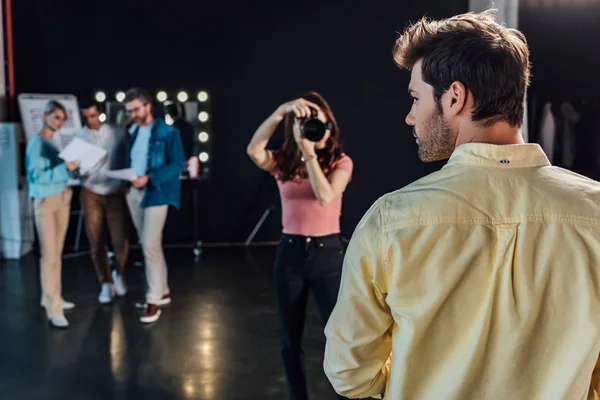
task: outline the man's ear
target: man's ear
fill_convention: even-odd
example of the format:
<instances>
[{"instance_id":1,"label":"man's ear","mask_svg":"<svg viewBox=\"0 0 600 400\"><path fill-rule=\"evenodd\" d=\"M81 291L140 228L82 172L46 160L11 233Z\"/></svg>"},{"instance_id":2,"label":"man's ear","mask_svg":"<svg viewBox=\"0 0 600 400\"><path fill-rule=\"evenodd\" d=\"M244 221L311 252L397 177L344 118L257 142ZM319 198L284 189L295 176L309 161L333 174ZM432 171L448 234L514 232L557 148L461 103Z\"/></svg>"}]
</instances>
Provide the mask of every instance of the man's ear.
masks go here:
<instances>
[{"instance_id":1,"label":"man's ear","mask_svg":"<svg viewBox=\"0 0 600 400\"><path fill-rule=\"evenodd\" d=\"M464 84L459 81L454 81L443 95L441 100L445 115L446 114L453 115L457 115L461 113L466 106L467 102L468 92Z\"/></svg>"}]
</instances>

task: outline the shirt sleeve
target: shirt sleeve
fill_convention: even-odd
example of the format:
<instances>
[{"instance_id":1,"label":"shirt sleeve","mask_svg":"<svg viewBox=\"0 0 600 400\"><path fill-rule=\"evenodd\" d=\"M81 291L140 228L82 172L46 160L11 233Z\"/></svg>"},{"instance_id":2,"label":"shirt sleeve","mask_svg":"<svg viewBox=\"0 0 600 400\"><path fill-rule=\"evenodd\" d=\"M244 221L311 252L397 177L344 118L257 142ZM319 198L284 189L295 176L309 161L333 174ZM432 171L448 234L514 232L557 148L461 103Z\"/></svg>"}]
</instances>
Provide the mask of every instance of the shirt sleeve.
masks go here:
<instances>
[{"instance_id":1,"label":"shirt sleeve","mask_svg":"<svg viewBox=\"0 0 600 400\"><path fill-rule=\"evenodd\" d=\"M44 158L41 140L36 140L31 142L26 151L26 170L28 177L28 181L33 184L51 184L61 182L67 182L70 178L70 174L63 160L61 160L57 163L50 163Z\"/></svg>"},{"instance_id":2,"label":"shirt sleeve","mask_svg":"<svg viewBox=\"0 0 600 400\"><path fill-rule=\"evenodd\" d=\"M171 179L179 179L179 175L185 168L185 159L181 135L176 127L171 127L168 137L165 158L166 162L160 167L151 169L148 173L148 177L151 184L158 186ZM150 147L148 147L148 152L151 152Z\"/></svg>"},{"instance_id":3,"label":"shirt sleeve","mask_svg":"<svg viewBox=\"0 0 600 400\"><path fill-rule=\"evenodd\" d=\"M351 175L352 175L353 169L353 163L352 159L348 156L344 154L343 154L340 159L336 162L334 169L339 169L347 172Z\"/></svg>"},{"instance_id":4,"label":"shirt sleeve","mask_svg":"<svg viewBox=\"0 0 600 400\"><path fill-rule=\"evenodd\" d=\"M336 392L343 396L354 398L381 397L384 393L389 372L392 347L391 329L393 325L393 318L389 307L386 302L388 271L383 250L384 242L384 233L381 226L381 218L383 198L374 204L361 221L351 239L344 261L341 285L336 306L325 327L326 343L324 370Z\"/></svg>"},{"instance_id":5,"label":"shirt sleeve","mask_svg":"<svg viewBox=\"0 0 600 400\"><path fill-rule=\"evenodd\" d=\"M598 358L595 365L592 375L591 384L591 391L593 391L595 400L599 400L600 398L600 358Z\"/></svg>"}]
</instances>

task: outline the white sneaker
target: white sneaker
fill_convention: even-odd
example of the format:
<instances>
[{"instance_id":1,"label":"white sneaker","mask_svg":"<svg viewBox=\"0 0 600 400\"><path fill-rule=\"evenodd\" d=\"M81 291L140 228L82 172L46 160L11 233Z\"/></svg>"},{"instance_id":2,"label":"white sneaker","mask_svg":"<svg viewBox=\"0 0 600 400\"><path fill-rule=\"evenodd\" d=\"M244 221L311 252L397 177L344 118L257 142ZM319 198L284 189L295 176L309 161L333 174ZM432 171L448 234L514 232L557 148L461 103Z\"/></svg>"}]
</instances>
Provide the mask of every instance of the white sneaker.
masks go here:
<instances>
[{"instance_id":1,"label":"white sneaker","mask_svg":"<svg viewBox=\"0 0 600 400\"><path fill-rule=\"evenodd\" d=\"M75 304L71 302L65 301L63 301L63 310L71 310L75 308Z\"/></svg>"},{"instance_id":2,"label":"white sneaker","mask_svg":"<svg viewBox=\"0 0 600 400\"><path fill-rule=\"evenodd\" d=\"M98 300L100 304L108 304L108 303L112 302L114 296L115 290L112 284L108 283L103 283L101 291L99 295Z\"/></svg>"},{"instance_id":3,"label":"white sneaker","mask_svg":"<svg viewBox=\"0 0 600 400\"><path fill-rule=\"evenodd\" d=\"M66 328L70 325L69 324L67 320L64 316L65 315L59 315L61 316L56 316L51 318L49 322L53 327L60 328Z\"/></svg>"},{"instance_id":4,"label":"white sneaker","mask_svg":"<svg viewBox=\"0 0 600 400\"><path fill-rule=\"evenodd\" d=\"M113 269L112 276L116 293L119 296L125 296L127 293L127 289L122 275L118 275L117 271Z\"/></svg>"}]
</instances>

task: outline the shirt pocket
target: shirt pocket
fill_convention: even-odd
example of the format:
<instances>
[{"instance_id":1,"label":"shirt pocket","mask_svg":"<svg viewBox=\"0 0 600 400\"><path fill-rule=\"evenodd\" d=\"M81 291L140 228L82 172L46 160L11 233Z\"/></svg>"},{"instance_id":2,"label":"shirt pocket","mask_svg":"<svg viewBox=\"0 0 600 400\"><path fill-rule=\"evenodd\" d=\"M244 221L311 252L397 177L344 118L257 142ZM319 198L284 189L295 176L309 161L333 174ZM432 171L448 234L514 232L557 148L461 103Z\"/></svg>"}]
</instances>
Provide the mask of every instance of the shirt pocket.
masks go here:
<instances>
[{"instance_id":1,"label":"shirt pocket","mask_svg":"<svg viewBox=\"0 0 600 400\"><path fill-rule=\"evenodd\" d=\"M151 142L150 149L150 168L158 168L164 165L166 161L166 142L163 140L155 140Z\"/></svg>"}]
</instances>

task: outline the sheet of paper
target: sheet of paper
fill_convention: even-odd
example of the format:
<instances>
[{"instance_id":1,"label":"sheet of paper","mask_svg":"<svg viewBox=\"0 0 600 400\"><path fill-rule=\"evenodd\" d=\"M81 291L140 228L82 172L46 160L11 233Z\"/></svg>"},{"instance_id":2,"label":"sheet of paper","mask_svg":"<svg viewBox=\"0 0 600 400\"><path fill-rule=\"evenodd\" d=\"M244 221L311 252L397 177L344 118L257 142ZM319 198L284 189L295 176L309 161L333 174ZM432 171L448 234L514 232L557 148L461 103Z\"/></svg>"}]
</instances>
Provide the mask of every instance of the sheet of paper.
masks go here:
<instances>
[{"instance_id":1,"label":"sheet of paper","mask_svg":"<svg viewBox=\"0 0 600 400\"><path fill-rule=\"evenodd\" d=\"M129 181L133 180L137 178L137 176L134 169L133 168L129 168L127 169L113 170L105 172L105 176L115 179L126 180L124 181Z\"/></svg>"},{"instance_id":2,"label":"sheet of paper","mask_svg":"<svg viewBox=\"0 0 600 400\"><path fill-rule=\"evenodd\" d=\"M80 161L80 168L83 170L87 170L92 168L102 160L107 154L106 150L91 144L81 139L76 137L59 153L59 157L68 162L78 160Z\"/></svg>"}]
</instances>

